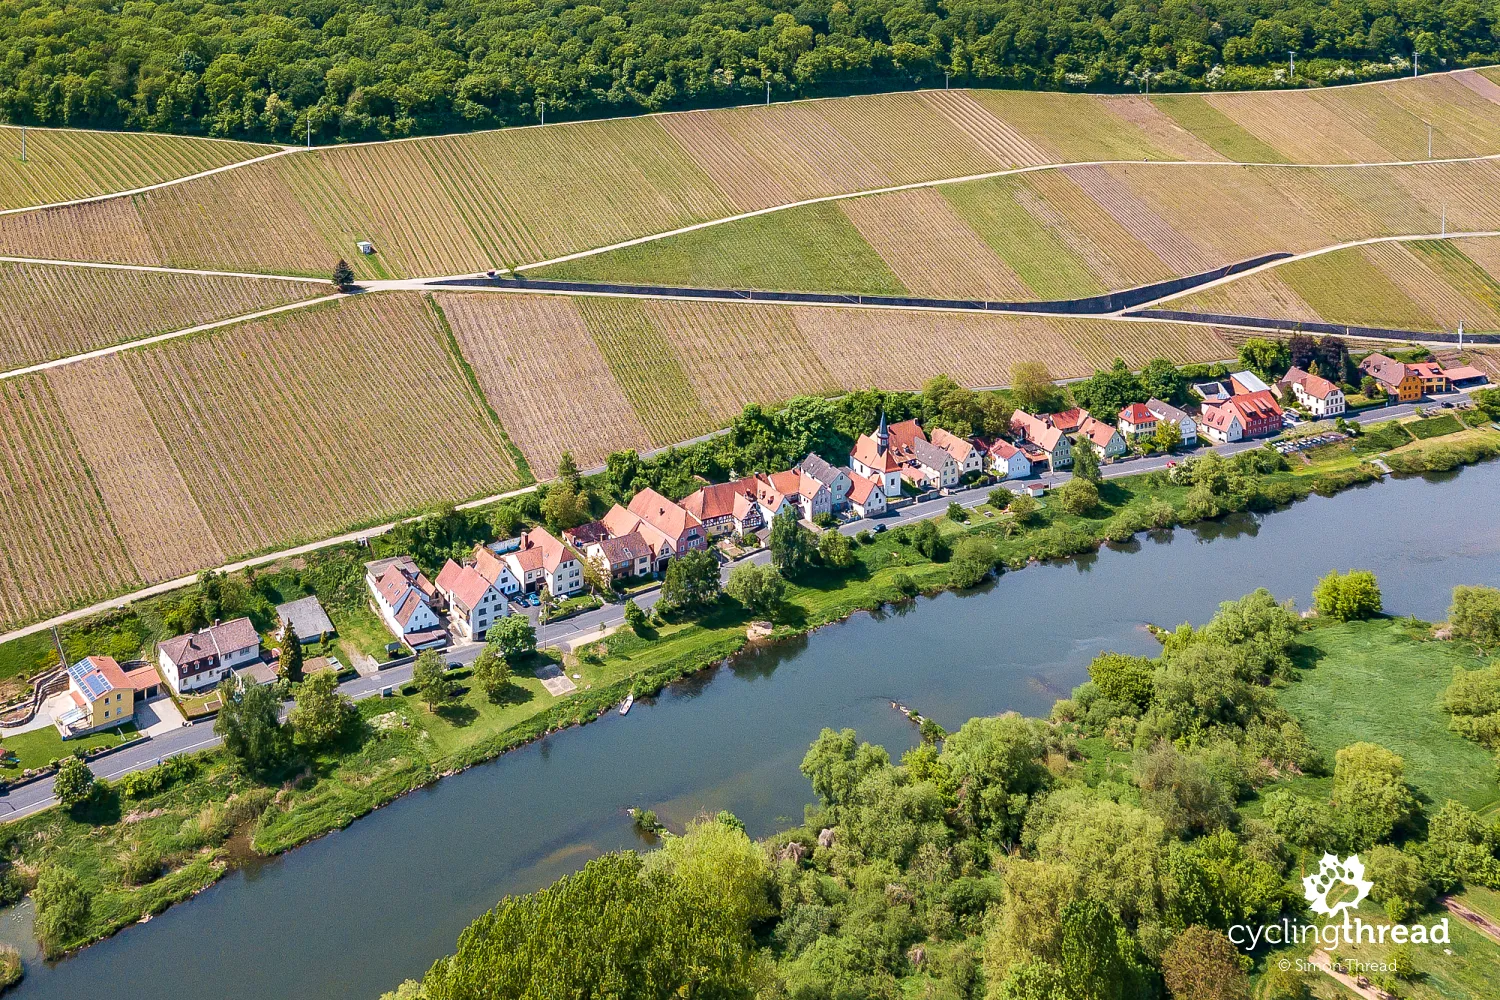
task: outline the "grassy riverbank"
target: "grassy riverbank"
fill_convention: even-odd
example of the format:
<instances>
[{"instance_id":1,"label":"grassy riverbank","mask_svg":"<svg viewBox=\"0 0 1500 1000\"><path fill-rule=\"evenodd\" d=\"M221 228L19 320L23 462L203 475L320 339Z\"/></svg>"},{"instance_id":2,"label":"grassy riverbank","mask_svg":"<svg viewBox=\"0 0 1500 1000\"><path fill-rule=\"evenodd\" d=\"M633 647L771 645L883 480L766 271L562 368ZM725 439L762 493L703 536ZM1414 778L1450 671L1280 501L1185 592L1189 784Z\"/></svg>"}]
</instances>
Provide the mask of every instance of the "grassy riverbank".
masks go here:
<instances>
[{"instance_id":1,"label":"grassy riverbank","mask_svg":"<svg viewBox=\"0 0 1500 1000\"><path fill-rule=\"evenodd\" d=\"M411 790L560 728L591 721L632 691L642 695L722 661L745 646L748 615L727 599L703 619L668 622L645 638L624 631L566 658L566 671L578 675L576 693L555 699L523 671L497 704L468 689L455 703L434 713L408 695L359 703L360 724L342 746L306 761L306 766L275 787L259 786L235 770L222 750L198 755L195 773L170 787L132 798L113 788L89 814L73 815L56 808L5 826L0 835L13 871L29 882L44 866L59 865L75 872L91 901L86 917L47 945L53 953L88 943L211 884L244 852L277 853L337 828ZM951 548L966 537L988 537L1006 567L1093 549L1101 539L1124 537L1152 526L1188 522L1204 501L1201 487L1155 473L1105 482L1099 506L1080 515L1064 513L1055 498L1024 523L987 507L972 512L966 524L942 516L936 523ZM791 587L775 619L777 636L798 634L844 617L949 585L951 566L920 554L908 531L878 534L855 546L856 563L844 572L817 570ZM1233 489L1214 496L1216 510L1264 509L1376 477L1369 465L1351 465L1343 452L1261 474L1242 471L1265 457L1226 464L1241 472ZM1500 433L1478 432L1490 455L1500 449Z\"/></svg>"}]
</instances>

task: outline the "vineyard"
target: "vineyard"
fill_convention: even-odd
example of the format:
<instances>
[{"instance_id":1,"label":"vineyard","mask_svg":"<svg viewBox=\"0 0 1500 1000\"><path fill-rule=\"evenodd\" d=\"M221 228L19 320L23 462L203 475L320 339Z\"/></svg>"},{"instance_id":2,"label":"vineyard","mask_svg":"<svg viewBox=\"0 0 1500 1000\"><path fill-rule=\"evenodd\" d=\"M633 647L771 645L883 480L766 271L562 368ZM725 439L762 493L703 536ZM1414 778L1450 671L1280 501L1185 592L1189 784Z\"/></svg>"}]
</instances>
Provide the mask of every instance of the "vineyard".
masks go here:
<instances>
[{"instance_id":1,"label":"vineyard","mask_svg":"<svg viewBox=\"0 0 1500 1000\"><path fill-rule=\"evenodd\" d=\"M215 536L170 454L119 354L56 368L47 373L47 379L59 400L88 400L88 405L64 405L64 415L120 539L142 583L151 584L223 563L228 555Z\"/></svg>"},{"instance_id":2,"label":"vineyard","mask_svg":"<svg viewBox=\"0 0 1500 1000\"><path fill-rule=\"evenodd\" d=\"M542 477L555 468L563 451L571 449L581 467L602 463L610 452L629 448L650 449L651 439L571 300L560 297L488 293L441 293L435 296L489 403L533 469Z\"/></svg>"},{"instance_id":3,"label":"vineyard","mask_svg":"<svg viewBox=\"0 0 1500 1000\"><path fill-rule=\"evenodd\" d=\"M328 284L219 276L27 264L0 262L0 370L12 369L166 331L179 330L328 293Z\"/></svg>"},{"instance_id":4,"label":"vineyard","mask_svg":"<svg viewBox=\"0 0 1500 1000\"><path fill-rule=\"evenodd\" d=\"M572 300L593 340L646 429L653 445L662 446L696 437L716 428L716 423L696 397L672 345L637 300L610 298L580 298Z\"/></svg>"},{"instance_id":5,"label":"vineyard","mask_svg":"<svg viewBox=\"0 0 1500 1000\"><path fill-rule=\"evenodd\" d=\"M97 600L135 585L139 581L84 463L64 415L69 407L93 405L89 399L64 398L40 375L0 381L0 489L6 501L0 504L0 624L10 625L41 617L58 609Z\"/></svg>"},{"instance_id":6,"label":"vineyard","mask_svg":"<svg viewBox=\"0 0 1500 1000\"><path fill-rule=\"evenodd\" d=\"M119 355L213 534L234 555L315 538L425 507L515 485L519 476L502 434L472 390L431 306L418 294L393 294L352 298ZM164 519L156 529L165 534L177 529Z\"/></svg>"},{"instance_id":7,"label":"vineyard","mask_svg":"<svg viewBox=\"0 0 1500 1000\"><path fill-rule=\"evenodd\" d=\"M135 188L187 176L273 152L275 147L243 142L207 140L161 134L96 132L28 128L25 133L26 161L21 163L21 128L0 125L0 158L6 165L0 173L0 209L10 209L91 197Z\"/></svg>"}]
</instances>

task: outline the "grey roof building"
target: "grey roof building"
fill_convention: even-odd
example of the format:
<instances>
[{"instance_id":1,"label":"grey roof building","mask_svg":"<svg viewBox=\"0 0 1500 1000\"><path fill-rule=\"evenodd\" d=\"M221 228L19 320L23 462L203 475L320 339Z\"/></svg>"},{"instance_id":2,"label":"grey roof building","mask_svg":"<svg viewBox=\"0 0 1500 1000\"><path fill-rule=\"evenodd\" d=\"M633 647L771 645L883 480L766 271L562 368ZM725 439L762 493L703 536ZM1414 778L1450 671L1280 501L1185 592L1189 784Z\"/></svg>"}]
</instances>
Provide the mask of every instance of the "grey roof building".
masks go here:
<instances>
[{"instance_id":1,"label":"grey roof building","mask_svg":"<svg viewBox=\"0 0 1500 1000\"><path fill-rule=\"evenodd\" d=\"M323 634L334 634L334 626L316 596L310 596L277 606L276 610L282 621L290 626L300 643L305 644L317 641Z\"/></svg>"}]
</instances>

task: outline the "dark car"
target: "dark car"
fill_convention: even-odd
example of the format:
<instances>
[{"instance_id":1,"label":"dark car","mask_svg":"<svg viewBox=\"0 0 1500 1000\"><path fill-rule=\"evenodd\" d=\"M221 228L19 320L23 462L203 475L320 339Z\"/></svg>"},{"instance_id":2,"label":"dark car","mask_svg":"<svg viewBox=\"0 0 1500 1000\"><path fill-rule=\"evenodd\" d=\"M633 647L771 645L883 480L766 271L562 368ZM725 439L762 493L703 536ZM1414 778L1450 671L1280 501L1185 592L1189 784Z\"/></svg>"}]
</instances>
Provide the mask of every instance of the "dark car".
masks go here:
<instances>
[{"instance_id":1,"label":"dark car","mask_svg":"<svg viewBox=\"0 0 1500 1000\"><path fill-rule=\"evenodd\" d=\"M887 531L887 525L882 523L876 525L873 530L876 534L881 533Z\"/></svg>"}]
</instances>

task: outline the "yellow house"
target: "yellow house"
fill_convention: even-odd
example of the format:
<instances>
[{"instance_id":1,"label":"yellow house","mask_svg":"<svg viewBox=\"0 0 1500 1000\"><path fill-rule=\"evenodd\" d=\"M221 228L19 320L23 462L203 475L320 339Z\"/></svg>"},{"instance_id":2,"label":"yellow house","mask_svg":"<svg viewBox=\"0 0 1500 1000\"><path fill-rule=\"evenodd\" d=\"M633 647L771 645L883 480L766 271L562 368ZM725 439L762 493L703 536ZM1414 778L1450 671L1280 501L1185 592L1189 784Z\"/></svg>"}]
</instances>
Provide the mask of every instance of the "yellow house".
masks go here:
<instances>
[{"instance_id":1,"label":"yellow house","mask_svg":"<svg viewBox=\"0 0 1500 1000\"><path fill-rule=\"evenodd\" d=\"M74 707L53 720L65 739L86 734L95 730L121 725L134 717L136 691L117 662L109 656L88 656L69 667L69 693Z\"/></svg>"}]
</instances>

